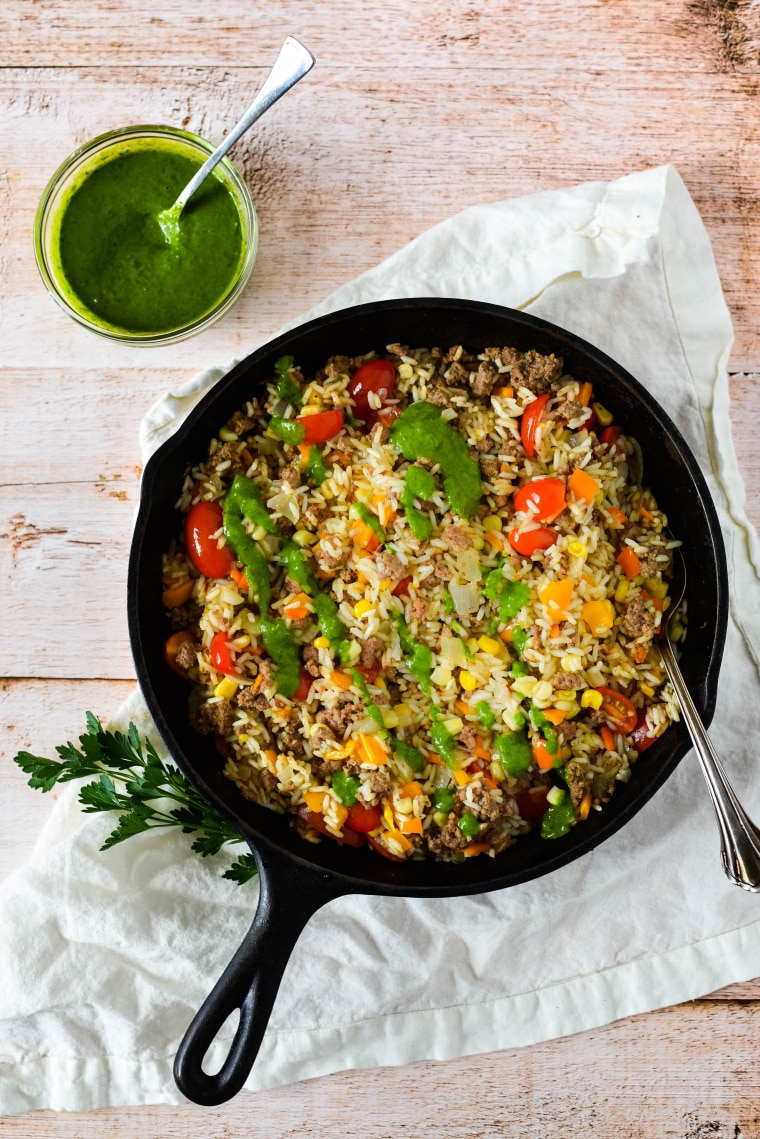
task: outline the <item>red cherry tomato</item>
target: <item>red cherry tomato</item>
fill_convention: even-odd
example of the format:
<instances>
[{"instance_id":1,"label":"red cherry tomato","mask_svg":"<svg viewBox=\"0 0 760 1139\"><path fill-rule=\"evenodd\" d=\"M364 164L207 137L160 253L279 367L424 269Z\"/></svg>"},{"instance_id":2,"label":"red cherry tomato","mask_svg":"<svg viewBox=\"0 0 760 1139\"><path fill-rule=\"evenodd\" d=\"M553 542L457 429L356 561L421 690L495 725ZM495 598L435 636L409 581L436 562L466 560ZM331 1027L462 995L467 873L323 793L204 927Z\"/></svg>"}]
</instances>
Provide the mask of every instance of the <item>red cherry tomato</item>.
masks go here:
<instances>
[{"instance_id":1,"label":"red cherry tomato","mask_svg":"<svg viewBox=\"0 0 760 1139\"><path fill-rule=\"evenodd\" d=\"M380 855L388 860L399 863L404 863L406 859L392 854L379 842L369 834L367 836L367 840L371 847Z\"/></svg>"},{"instance_id":2,"label":"red cherry tomato","mask_svg":"<svg viewBox=\"0 0 760 1139\"><path fill-rule=\"evenodd\" d=\"M525 450L530 458L535 457L535 446L536 432L545 407L549 399L548 393L544 393L537 396L535 400L529 404L523 413L521 421L521 439Z\"/></svg>"},{"instance_id":3,"label":"red cherry tomato","mask_svg":"<svg viewBox=\"0 0 760 1139\"><path fill-rule=\"evenodd\" d=\"M631 702L621 693L613 689L605 687L599 687L595 690L602 695L603 701L599 710L604 716L612 728L624 734L632 732L636 726L638 717L637 710Z\"/></svg>"},{"instance_id":4,"label":"red cherry tomato","mask_svg":"<svg viewBox=\"0 0 760 1139\"><path fill-rule=\"evenodd\" d=\"M551 477L537 479L523 484L514 495L514 506L516 511L527 513L534 519L538 521L549 521L560 513L566 505L565 493L566 489L564 481L558 478Z\"/></svg>"},{"instance_id":5,"label":"red cherry tomato","mask_svg":"<svg viewBox=\"0 0 760 1139\"><path fill-rule=\"evenodd\" d=\"M363 364L351 378L347 390L354 403L354 413L357 418L366 421L371 419L373 410L369 402L370 393L376 394L383 402L393 395L396 379L395 365L387 359L375 359Z\"/></svg>"},{"instance_id":6,"label":"red cherry tomato","mask_svg":"<svg viewBox=\"0 0 760 1139\"><path fill-rule=\"evenodd\" d=\"M229 742L221 735L216 735L214 741L214 747L218 754L224 759L228 759L232 757L233 753L233 749Z\"/></svg>"},{"instance_id":7,"label":"red cherry tomato","mask_svg":"<svg viewBox=\"0 0 760 1139\"><path fill-rule=\"evenodd\" d=\"M187 630L183 630L172 634L165 643L164 648L164 659L170 668L185 679L189 679L187 673L176 664L176 657L180 646L185 643L194 639L192 633Z\"/></svg>"},{"instance_id":8,"label":"red cherry tomato","mask_svg":"<svg viewBox=\"0 0 760 1139\"><path fill-rule=\"evenodd\" d=\"M611 447L615 445L624 432L620 426L613 425L605 428L600 435L600 442Z\"/></svg>"},{"instance_id":9,"label":"red cherry tomato","mask_svg":"<svg viewBox=\"0 0 760 1139\"><path fill-rule=\"evenodd\" d=\"M374 684L380 671L380 664L376 662L368 667L359 665L355 666L357 671L363 676L368 683Z\"/></svg>"},{"instance_id":10,"label":"red cherry tomato","mask_svg":"<svg viewBox=\"0 0 760 1139\"><path fill-rule=\"evenodd\" d=\"M637 722L631 733L631 737L634 748L640 754L651 746L658 737L651 734L647 726L646 719L647 708L642 708L637 711Z\"/></svg>"},{"instance_id":11,"label":"red cherry tomato","mask_svg":"<svg viewBox=\"0 0 760 1139\"><path fill-rule=\"evenodd\" d=\"M213 636L209 651L212 664L216 670L230 676L235 676L239 675L233 660L232 653L230 649L226 632L220 631Z\"/></svg>"},{"instance_id":12,"label":"red cherry tomato","mask_svg":"<svg viewBox=\"0 0 760 1139\"><path fill-rule=\"evenodd\" d=\"M367 419L367 425L370 430L378 423L389 428L394 421L401 413L398 407L394 405L388 407L384 407L378 410L371 409Z\"/></svg>"},{"instance_id":13,"label":"red cherry tomato","mask_svg":"<svg viewBox=\"0 0 760 1139\"><path fill-rule=\"evenodd\" d=\"M584 429L590 432L597 426L597 415L592 409L590 415L581 426L581 429Z\"/></svg>"},{"instance_id":14,"label":"red cherry tomato","mask_svg":"<svg viewBox=\"0 0 760 1139\"><path fill-rule=\"evenodd\" d=\"M518 553L524 556L530 556L537 551L547 549L554 545L558 536L557 532L549 528L541 527L529 531L523 532L516 528L510 531L508 535L508 540L513 549Z\"/></svg>"},{"instance_id":15,"label":"red cherry tomato","mask_svg":"<svg viewBox=\"0 0 760 1139\"><path fill-rule=\"evenodd\" d=\"M337 839L335 835L328 829L324 817L321 812L311 812L305 804L301 804L296 810L298 814L307 824L320 833L334 840L355 847L360 847L366 844L366 836L344 825L341 839Z\"/></svg>"},{"instance_id":16,"label":"red cherry tomato","mask_svg":"<svg viewBox=\"0 0 760 1139\"><path fill-rule=\"evenodd\" d=\"M547 797L549 788L543 787L536 787L519 793L514 796L520 815L525 821L537 823L542 820L549 806Z\"/></svg>"},{"instance_id":17,"label":"red cherry tomato","mask_svg":"<svg viewBox=\"0 0 760 1139\"><path fill-rule=\"evenodd\" d=\"M405 597L409 595L409 586L412 580L412 576L401 578L392 591L392 595L399 597Z\"/></svg>"},{"instance_id":18,"label":"red cherry tomato","mask_svg":"<svg viewBox=\"0 0 760 1139\"><path fill-rule=\"evenodd\" d=\"M314 679L304 666L300 666L300 681L299 686L293 695L292 699L299 701L307 701L310 689Z\"/></svg>"},{"instance_id":19,"label":"red cherry tomato","mask_svg":"<svg viewBox=\"0 0 760 1139\"><path fill-rule=\"evenodd\" d=\"M306 416L298 417L297 422L303 426L306 431L302 442L306 444L323 443L329 440L339 433L345 423L342 409L334 409L328 411L320 412Z\"/></svg>"},{"instance_id":20,"label":"red cherry tomato","mask_svg":"<svg viewBox=\"0 0 760 1139\"><path fill-rule=\"evenodd\" d=\"M199 572L210 578L223 578L227 576L233 563L233 557L229 548L225 545L220 548L217 543L217 539L212 537L222 526L223 518L222 505L217 501L201 501L192 505L185 518L184 533L188 555Z\"/></svg>"},{"instance_id":21,"label":"red cherry tomato","mask_svg":"<svg viewBox=\"0 0 760 1139\"><path fill-rule=\"evenodd\" d=\"M380 826L382 816L380 806L366 806L357 800L348 810L346 825L352 830L363 833L375 830Z\"/></svg>"}]
</instances>

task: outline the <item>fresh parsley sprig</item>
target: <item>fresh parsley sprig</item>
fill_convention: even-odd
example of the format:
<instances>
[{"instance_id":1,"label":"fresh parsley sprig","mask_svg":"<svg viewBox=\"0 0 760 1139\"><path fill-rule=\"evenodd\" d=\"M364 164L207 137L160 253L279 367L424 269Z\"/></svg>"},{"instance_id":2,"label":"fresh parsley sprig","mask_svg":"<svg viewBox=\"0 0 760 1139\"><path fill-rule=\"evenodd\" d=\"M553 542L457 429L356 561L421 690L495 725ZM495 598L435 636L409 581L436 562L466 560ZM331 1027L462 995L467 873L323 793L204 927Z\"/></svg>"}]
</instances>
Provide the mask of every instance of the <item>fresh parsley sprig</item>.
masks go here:
<instances>
[{"instance_id":1,"label":"fresh parsley sprig","mask_svg":"<svg viewBox=\"0 0 760 1139\"><path fill-rule=\"evenodd\" d=\"M178 826L187 834L196 834L191 848L204 857L215 854L226 844L242 843L244 839L211 808L176 767L162 761L149 740L141 740L135 724L130 723L127 733L106 731L92 712L86 714L87 731L79 739L80 748L70 742L55 748L60 760L35 756L22 750L13 759L29 777L29 786L47 793L58 783L97 776L80 790L79 799L85 812L121 811L117 825L100 849L105 850L137 834L153 829ZM242 885L257 873L252 854L243 854L222 876Z\"/></svg>"}]
</instances>

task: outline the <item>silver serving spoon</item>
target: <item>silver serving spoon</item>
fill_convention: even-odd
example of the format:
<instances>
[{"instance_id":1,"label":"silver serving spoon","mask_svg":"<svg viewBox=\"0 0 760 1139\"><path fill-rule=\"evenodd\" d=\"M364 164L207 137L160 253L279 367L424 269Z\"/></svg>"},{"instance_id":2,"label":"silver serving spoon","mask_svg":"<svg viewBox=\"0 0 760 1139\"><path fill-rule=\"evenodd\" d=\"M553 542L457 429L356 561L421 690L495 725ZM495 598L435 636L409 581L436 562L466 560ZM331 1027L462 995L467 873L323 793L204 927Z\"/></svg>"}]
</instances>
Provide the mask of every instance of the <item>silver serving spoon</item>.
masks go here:
<instances>
[{"instance_id":1,"label":"silver serving spoon","mask_svg":"<svg viewBox=\"0 0 760 1139\"><path fill-rule=\"evenodd\" d=\"M686 569L680 550L673 548L673 580L671 586L671 615L659 646L664 666L677 696L679 705L706 780L717 818L720 836L722 861L725 873L731 882L750 892L760 892L760 831L747 816L729 782L689 693L678 665L669 634L670 621L681 603L686 589Z\"/></svg>"},{"instance_id":2,"label":"silver serving spoon","mask_svg":"<svg viewBox=\"0 0 760 1139\"><path fill-rule=\"evenodd\" d=\"M238 140L264 112L311 70L315 62L314 56L297 40L289 36L285 41L271 70L250 106L222 142L201 167L181 192L173 205L160 213L158 219L165 238L169 242L178 236L180 215L189 200L210 173Z\"/></svg>"}]
</instances>

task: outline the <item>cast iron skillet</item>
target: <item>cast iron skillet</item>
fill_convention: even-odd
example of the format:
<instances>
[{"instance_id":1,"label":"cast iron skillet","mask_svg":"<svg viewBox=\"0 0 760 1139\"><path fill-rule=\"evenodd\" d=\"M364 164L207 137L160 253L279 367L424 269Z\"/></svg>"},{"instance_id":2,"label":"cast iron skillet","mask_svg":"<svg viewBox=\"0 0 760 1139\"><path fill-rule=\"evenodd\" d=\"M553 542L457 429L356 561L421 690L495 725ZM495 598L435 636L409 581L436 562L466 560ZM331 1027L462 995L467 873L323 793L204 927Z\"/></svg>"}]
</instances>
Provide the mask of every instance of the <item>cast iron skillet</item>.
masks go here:
<instances>
[{"instance_id":1,"label":"cast iron skillet","mask_svg":"<svg viewBox=\"0 0 760 1139\"><path fill-rule=\"evenodd\" d=\"M712 720L728 612L727 573L719 524L702 473L676 426L643 387L612 359L571 333L524 313L473 301L418 298L359 306L318 318L268 343L241 362L206 395L174 436L159 449L146 466L129 567L128 590L129 629L138 679L160 734L180 768L209 803L246 837L259 867L260 899L251 929L187 1031L176 1058L175 1077L180 1090L194 1102L211 1105L227 1101L242 1087L258 1052L284 969L298 936L313 913L328 901L349 893L427 898L473 894L504 888L544 875L583 855L624 825L666 780L690 746L685 727L676 724L638 759L631 782L618 787L610 803L559 841L544 841L534 832L494 859L476 857L459 866L427 860L393 864L367 848L350 848L325 839L316 846L301 839L286 818L245 800L225 777L211 738L198 736L188 725L188 684L165 666L162 647L169 632L161 603L161 555L182 524L175 506L187 466L205 457L208 441L228 417L273 375L273 362L284 353L292 354L307 376L334 354L358 355L397 342L417 346L463 344L471 350L502 344L563 356L566 370L580 380L592 382L598 398L614 413L614 419L639 440L645 459L645 478L683 545L689 584L689 634L683 649L682 671L706 725ZM241 1014L231 1049L219 1072L210 1076L201 1067L205 1055L222 1024L235 1009Z\"/></svg>"}]
</instances>

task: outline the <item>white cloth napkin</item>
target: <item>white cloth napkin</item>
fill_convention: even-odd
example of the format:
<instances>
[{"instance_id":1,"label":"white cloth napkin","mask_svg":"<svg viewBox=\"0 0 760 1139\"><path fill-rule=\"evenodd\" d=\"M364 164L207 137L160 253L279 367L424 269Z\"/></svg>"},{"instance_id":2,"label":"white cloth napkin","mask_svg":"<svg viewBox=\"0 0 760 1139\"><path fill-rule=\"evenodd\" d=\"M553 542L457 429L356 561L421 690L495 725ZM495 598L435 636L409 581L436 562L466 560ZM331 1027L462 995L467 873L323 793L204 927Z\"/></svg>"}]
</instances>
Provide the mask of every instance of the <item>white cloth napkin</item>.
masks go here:
<instances>
[{"instance_id":1,"label":"white cloth napkin","mask_svg":"<svg viewBox=\"0 0 760 1139\"><path fill-rule=\"evenodd\" d=\"M760 975L760 900L729 885L721 870L716 829L706 789L692 753L630 824L593 852L549 876L496 894L431 901L351 897L334 902L314 916L295 948L249 1088L268 1087L345 1068L400 1064L424 1058L444 1059L541 1041L704 994L720 985ZM732 605L713 737L750 812L760 820L760 785L754 777L759 720L760 613L757 588L760 546L744 515L743 492L730 437L726 367L732 332L705 229L677 172L667 166L623 178L470 209L423 235L388 261L341 289L307 316L374 299L419 295L478 298L528 310L577 332L616 358L647 386L677 422L698 458L719 509L729 559ZM74 784L59 799L30 863L8 879L0 891L0 1110L11 1113L36 1108L74 1109L180 1100L170 1070L182 1034L244 934L256 905L256 883L240 888L220 878L227 856L201 861L181 834L154 832L102 854L98 849L113 820L79 813ZM150 454L224 368L209 370L153 407L142 427L143 452ZM113 721L151 730L141 698L136 694ZM226 1033L212 1057L220 1062L232 1033Z\"/></svg>"}]
</instances>

